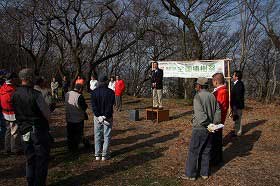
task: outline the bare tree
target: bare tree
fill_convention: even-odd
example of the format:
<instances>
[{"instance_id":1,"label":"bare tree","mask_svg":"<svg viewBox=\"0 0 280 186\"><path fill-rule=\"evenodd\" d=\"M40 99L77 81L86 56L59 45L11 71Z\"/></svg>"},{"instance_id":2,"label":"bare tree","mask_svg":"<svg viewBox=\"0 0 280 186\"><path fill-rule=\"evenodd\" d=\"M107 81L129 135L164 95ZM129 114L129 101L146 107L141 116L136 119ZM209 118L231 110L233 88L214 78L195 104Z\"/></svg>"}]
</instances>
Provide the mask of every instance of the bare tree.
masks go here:
<instances>
[{"instance_id":1,"label":"bare tree","mask_svg":"<svg viewBox=\"0 0 280 186\"><path fill-rule=\"evenodd\" d=\"M168 10L169 14L176 17L183 22L184 26L188 28L189 38L188 43L191 43L190 47L192 52L190 56L186 59L202 59L203 55L203 42L201 36L204 32L217 23L222 21L229 17L235 9L231 0L208 0L210 1L202 0L191 0L185 1L165 0L161 0L162 3L167 10Z\"/></svg>"},{"instance_id":2,"label":"bare tree","mask_svg":"<svg viewBox=\"0 0 280 186\"><path fill-rule=\"evenodd\" d=\"M255 54L251 62L247 65L249 77L254 82L249 82L248 89L252 95L255 94L255 96L259 98L259 100L266 102L269 102L274 95L275 95L275 91L277 83L276 79L275 70L278 63L279 57L279 53L275 48L272 42L272 41L267 38L257 42L253 49Z\"/></svg>"},{"instance_id":3,"label":"bare tree","mask_svg":"<svg viewBox=\"0 0 280 186\"><path fill-rule=\"evenodd\" d=\"M279 20L280 2L275 0L269 0L265 1L257 0L243 0L246 4L249 10L255 19L261 26L272 41L277 50L280 51L280 37L278 31L276 30L279 23Z\"/></svg>"},{"instance_id":4,"label":"bare tree","mask_svg":"<svg viewBox=\"0 0 280 186\"><path fill-rule=\"evenodd\" d=\"M1 4L7 16L13 25L16 31L16 41L10 44L17 45L23 49L30 55L33 62L33 66L35 74L39 75L41 68L45 61L45 58L51 46L51 39L48 27L46 26L47 24L42 25L38 21L38 16L40 16L40 10L38 5L38 1L34 0L33 1L22 1L21 2L15 1L10 1Z\"/></svg>"}]
</instances>

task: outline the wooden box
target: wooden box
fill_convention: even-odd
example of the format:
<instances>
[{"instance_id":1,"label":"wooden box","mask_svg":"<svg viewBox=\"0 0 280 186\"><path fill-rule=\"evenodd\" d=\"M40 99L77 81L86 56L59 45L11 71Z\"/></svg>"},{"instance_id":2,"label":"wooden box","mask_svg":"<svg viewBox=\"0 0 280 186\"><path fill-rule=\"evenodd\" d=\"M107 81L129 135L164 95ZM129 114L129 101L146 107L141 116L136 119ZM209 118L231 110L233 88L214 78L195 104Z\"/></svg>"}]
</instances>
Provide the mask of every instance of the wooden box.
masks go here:
<instances>
[{"instance_id":1,"label":"wooden box","mask_svg":"<svg viewBox=\"0 0 280 186\"><path fill-rule=\"evenodd\" d=\"M150 108L146 109L146 120L156 120L158 122L165 121L169 120L169 110L165 109L163 110L159 109L155 109Z\"/></svg>"}]
</instances>

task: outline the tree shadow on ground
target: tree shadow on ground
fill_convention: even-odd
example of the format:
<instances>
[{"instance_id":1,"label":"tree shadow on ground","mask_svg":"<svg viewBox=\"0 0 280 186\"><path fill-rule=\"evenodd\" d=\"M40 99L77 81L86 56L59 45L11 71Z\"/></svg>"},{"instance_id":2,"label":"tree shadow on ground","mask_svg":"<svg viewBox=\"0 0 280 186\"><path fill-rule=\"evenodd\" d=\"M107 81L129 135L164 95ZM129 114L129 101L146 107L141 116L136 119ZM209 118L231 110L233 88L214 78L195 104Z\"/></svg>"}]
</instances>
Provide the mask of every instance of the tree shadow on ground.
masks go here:
<instances>
[{"instance_id":1,"label":"tree shadow on ground","mask_svg":"<svg viewBox=\"0 0 280 186\"><path fill-rule=\"evenodd\" d=\"M130 100L132 101L127 101L123 102L123 105L128 104L140 103L142 101L140 100Z\"/></svg>"},{"instance_id":2,"label":"tree shadow on ground","mask_svg":"<svg viewBox=\"0 0 280 186\"><path fill-rule=\"evenodd\" d=\"M252 149L253 149L254 145L259 139L261 135L262 131L258 130L254 131L250 134L245 135L252 129L260 125L262 125L268 120L260 120L253 122L249 123L243 127L243 135L241 136L235 137L231 137L229 143L231 143L229 147L226 148L223 152L224 161L224 165L216 166L211 168L212 172L212 174L213 174L218 171L221 167L228 163L237 157L240 157L249 156Z\"/></svg>"},{"instance_id":3,"label":"tree shadow on ground","mask_svg":"<svg viewBox=\"0 0 280 186\"><path fill-rule=\"evenodd\" d=\"M111 142L110 146L113 146L125 144L132 144L142 139L146 139L152 137L153 134L159 133L159 131L154 131L156 132L152 132L148 134L138 134L133 136L129 136L125 138L117 139L113 139Z\"/></svg>"},{"instance_id":4,"label":"tree shadow on ground","mask_svg":"<svg viewBox=\"0 0 280 186\"><path fill-rule=\"evenodd\" d=\"M51 146L51 148L58 148L65 147L67 144L67 137L66 126L53 126L51 132L52 137L56 139L57 138L64 138L63 140L55 141ZM130 131L136 130L136 128L135 127L131 127L123 130L112 130L112 136L114 136ZM94 140L94 136L92 135L87 135L89 136L85 136L85 140L86 139L90 141L92 141Z\"/></svg>"},{"instance_id":5,"label":"tree shadow on ground","mask_svg":"<svg viewBox=\"0 0 280 186\"><path fill-rule=\"evenodd\" d=\"M187 115L192 114L192 111L187 111L176 115L170 116L169 120L170 119L171 120L178 119L179 118Z\"/></svg>"},{"instance_id":6,"label":"tree shadow on ground","mask_svg":"<svg viewBox=\"0 0 280 186\"><path fill-rule=\"evenodd\" d=\"M62 141L55 142L52 146L52 148L58 148L65 147L65 148L56 153L51 156L52 160L50 164L51 166L49 167L52 167L62 162L66 163L69 162L73 161L77 159L83 154L89 153L90 154L94 152L94 143L91 143L89 147L81 147L79 148L79 152L74 154L67 151L67 142L66 140L62 140ZM131 136L127 138L123 139L113 139L112 141L112 145L128 144L137 142L138 140L143 139L150 137L154 134L158 133L158 131L145 135L147 134L135 135L137 136ZM135 128L134 127L123 130L118 130L112 131L116 134L121 134L128 131L135 130ZM93 137L91 134L90 136L86 136L85 139L89 140L92 142L94 141Z\"/></svg>"},{"instance_id":7,"label":"tree shadow on ground","mask_svg":"<svg viewBox=\"0 0 280 186\"><path fill-rule=\"evenodd\" d=\"M157 137L140 143L134 144L134 145L122 148L113 152L112 151L111 157L117 156L123 154L133 151L140 148L149 147L153 147L155 144L165 142L175 138L179 136L179 131L178 131L159 137Z\"/></svg>"},{"instance_id":8,"label":"tree shadow on ground","mask_svg":"<svg viewBox=\"0 0 280 186\"><path fill-rule=\"evenodd\" d=\"M102 167L91 170L86 171L79 175L69 177L63 180L50 184L50 186L78 186L88 184L93 182L104 178L117 173L120 172L125 171L134 167L142 165L149 161L156 159L164 155L163 151L164 153L168 148L164 147L166 148L161 148L151 152L145 152L138 154L129 156L120 161L111 163L110 165L106 165Z\"/></svg>"},{"instance_id":9,"label":"tree shadow on ground","mask_svg":"<svg viewBox=\"0 0 280 186\"><path fill-rule=\"evenodd\" d=\"M258 130L257 130L250 134L241 136L236 139L233 140L231 145L227 148L224 151L224 162L225 164L237 157L242 157L247 156L251 154L250 152L253 148L254 144L258 141L261 135L262 131Z\"/></svg>"},{"instance_id":10,"label":"tree shadow on ground","mask_svg":"<svg viewBox=\"0 0 280 186\"><path fill-rule=\"evenodd\" d=\"M256 127L264 124L267 120L260 120L252 122L251 122L243 126L243 134L245 134L251 130L252 129ZM229 132L228 135L227 133L223 139L223 146L225 146L229 143L231 142L232 138L233 132Z\"/></svg>"},{"instance_id":11,"label":"tree shadow on ground","mask_svg":"<svg viewBox=\"0 0 280 186\"><path fill-rule=\"evenodd\" d=\"M159 148L155 150L152 148L147 151L131 155L125 158L120 161L111 163L110 165L106 165L100 168L96 168L92 170L86 171L79 175L69 177L52 184L50 185L74 185L76 186L91 183L95 181L119 172L125 171L132 168L136 166L142 165L149 161L156 159L164 155L164 151L168 150L167 146L162 148ZM175 132L165 135L158 137L127 147L121 149L113 152L112 156L120 155L126 153L139 149L147 147L154 147L155 144L162 143L173 139L179 136L179 131L175 131Z\"/></svg>"},{"instance_id":12,"label":"tree shadow on ground","mask_svg":"<svg viewBox=\"0 0 280 186\"><path fill-rule=\"evenodd\" d=\"M25 163L23 162L18 165L14 166L11 168L6 170L0 171L0 180L5 179L16 179L14 178L24 177L25 175Z\"/></svg>"}]
</instances>

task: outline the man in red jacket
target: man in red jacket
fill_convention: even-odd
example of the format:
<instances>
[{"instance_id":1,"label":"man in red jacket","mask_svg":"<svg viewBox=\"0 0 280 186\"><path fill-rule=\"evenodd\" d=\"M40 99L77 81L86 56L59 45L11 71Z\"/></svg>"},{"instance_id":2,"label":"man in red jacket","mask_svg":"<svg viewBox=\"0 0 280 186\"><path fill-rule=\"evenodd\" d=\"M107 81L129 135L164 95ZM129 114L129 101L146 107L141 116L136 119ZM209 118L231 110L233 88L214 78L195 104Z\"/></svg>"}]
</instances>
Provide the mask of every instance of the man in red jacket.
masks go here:
<instances>
[{"instance_id":1,"label":"man in red jacket","mask_svg":"<svg viewBox=\"0 0 280 186\"><path fill-rule=\"evenodd\" d=\"M213 92L214 96L215 96L217 101L219 104L221 111L221 123L224 124L226 119L228 109L229 105L229 97L227 87L226 88L224 77L222 73L217 73L212 76L212 81L213 85L215 88ZM212 165L218 165L218 164L223 162L222 142L223 135L222 132L222 128L214 133L213 134L212 145L211 154L211 158L210 160Z\"/></svg>"},{"instance_id":2,"label":"man in red jacket","mask_svg":"<svg viewBox=\"0 0 280 186\"><path fill-rule=\"evenodd\" d=\"M12 73L8 73L6 76L6 81L0 89L0 103L2 110L3 115L6 125L7 129L5 135L5 152L10 153L8 152L17 153L21 152L21 148L20 144L21 144L18 126L15 122L16 120L15 116L14 109L11 102L11 98L16 89L14 85L13 84L16 77L16 74Z\"/></svg>"},{"instance_id":3,"label":"man in red jacket","mask_svg":"<svg viewBox=\"0 0 280 186\"><path fill-rule=\"evenodd\" d=\"M122 105L122 94L124 93L125 89L125 85L124 80L120 79L120 76L118 75L116 75L115 90L115 101L116 109L117 111L121 111Z\"/></svg>"}]
</instances>

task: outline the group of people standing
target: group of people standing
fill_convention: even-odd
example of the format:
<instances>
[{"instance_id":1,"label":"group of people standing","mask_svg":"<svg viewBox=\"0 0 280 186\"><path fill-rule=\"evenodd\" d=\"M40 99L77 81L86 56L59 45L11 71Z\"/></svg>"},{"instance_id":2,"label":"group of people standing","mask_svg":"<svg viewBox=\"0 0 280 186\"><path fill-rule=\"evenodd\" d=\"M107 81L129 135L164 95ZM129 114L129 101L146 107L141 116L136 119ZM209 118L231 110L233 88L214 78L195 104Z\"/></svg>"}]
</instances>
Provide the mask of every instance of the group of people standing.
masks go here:
<instances>
[{"instance_id":1,"label":"group of people standing","mask_svg":"<svg viewBox=\"0 0 280 186\"><path fill-rule=\"evenodd\" d=\"M32 69L24 69L19 72L18 76L21 82L20 86L16 88L13 83L17 74L7 74L5 82L1 85L0 92L0 97L1 113L5 121L6 128L5 139L5 151L18 153L22 145L26 159L26 174L28 185L45 185L47 176L51 137L49 133L49 125L51 109L51 101L48 102L50 96L44 88L44 79L40 78L35 81ZM222 141L222 129L215 131L210 131L206 127L210 124L224 124L230 103L232 110L232 116L235 125L234 136L238 136L242 135L242 127L241 123L242 111L244 108L244 85L241 80L242 76L240 71L233 72L233 87L231 91L231 100L229 104L229 96L223 73L215 73L212 78L212 83L215 88L212 93L208 91L208 78L198 78L195 84L195 89L197 93L194 98L193 105L194 112L192 135L190 142L185 174L180 178L194 180L200 175L203 179L207 179L209 175L209 164L216 165L223 162ZM118 76L116 76L116 82L112 76L110 80L104 75L100 75L97 80L93 75L91 79L90 84L91 105L94 116L93 120L94 126L95 152L95 160L107 160L109 157L109 151L113 121L113 115L114 105L117 111L121 111L122 101L122 95L125 89L125 82ZM67 142L69 151L73 152L77 152L80 144L84 140L83 136L84 121L88 119L87 111L88 106L83 95L84 83L83 79L76 82L73 90L68 91L68 86L62 86L64 89L66 120L67 124ZM153 65L154 69L152 73L153 107L162 109L162 85L163 71L158 68L156 61ZM56 88L58 83L53 79L51 86Z\"/></svg>"},{"instance_id":2,"label":"group of people standing","mask_svg":"<svg viewBox=\"0 0 280 186\"><path fill-rule=\"evenodd\" d=\"M94 126L95 148L95 155L97 160L101 159L105 160L109 158L109 146L111 137L111 133L113 121L113 107L117 111L121 111L122 101L121 103L121 98L125 90L125 85L124 80L122 80L118 74L115 82L112 76L110 82L106 75L100 75L98 80L93 76L91 77L90 84L91 104L94 115ZM77 152L79 144L83 142L86 146L88 142L83 137L84 120L88 119L87 111L88 106L83 95L83 91L84 85L78 82L76 82L73 90L66 93L65 98L66 117L67 125L67 135L68 147L71 152ZM102 148L102 141L104 141Z\"/></svg>"},{"instance_id":3,"label":"group of people standing","mask_svg":"<svg viewBox=\"0 0 280 186\"><path fill-rule=\"evenodd\" d=\"M193 110L194 110L192 126L192 134L189 147L189 151L186 165L185 174L180 177L183 179L196 180L199 175L204 179L208 179L210 172L210 165L213 166L221 165L223 162L223 128L213 131L208 128L209 124L225 124L226 117L228 112L229 104L232 108L230 115L234 122L234 130L232 135L233 137L242 135L242 127L241 123L242 111L244 108L244 98L245 90L243 82L241 81L242 77L242 73L239 71L234 71L232 78L233 82L233 86L231 92L230 103L229 100L229 93L225 84L225 79L222 73L215 73L212 78L212 83L215 88L212 93L208 91L208 78L198 78L195 85L196 94L193 101Z\"/></svg>"},{"instance_id":4,"label":"group of people standing","mask_svg":"<svg viewBox=\"0 0 280 186\"><path fill-rule=\"evenodd\" d=\"M50 147L52 140L49 130L50 115L53 110L52 97L56 95L56 91L52 91L53 95L49 92L44 78L40 77L34 78L33 70L28 68L20 71L18 75L14 73L7 73L1 82L0 91L0 128L1 135L5 134L4 147L4 151L8 154L17 154L24 152L26 159L26 176L28 185L32 186L37 185L46 185ZM116 97L121 97L125 89L124 81L118 76L115 85L115 90L119 91L117 94L107 86L109 82L107 76L101 76L96 81L93 76L91 83L91 104L94 117L95 156L97 160L107 160L109 157L109 149L111 137L111 133L113 122L113 111ZM67 141L69 152L78 152L79 144L85 142L83 137L84 121L88 119L87 110L88 106L83 95L84 81L80 80L75 82L74 89L69 91L62 84L62 88L64 92L67 128ZM59 86L54 78L51 84L51 89ZM20 79L20 86L15 86L15 79ZM117 107L120 112L121 105ZM66 82L66 78L62 79Z\"/></svg>"},{"instance_id":5,"label":"group of people standing","mask_svg":"<svg viewBox=\"0 0 280 186\"><path fill-rule=\"evenodd\" d=\"M48 169L48 164L51 138L49 134L49 128L50 108L43 96L43 91L41 92L35 89L34 85L35 81L32 69L24 69L19 72L18 76L15 73L6 73L5 82L1 85L0 92L0 103L6 129L5 136L5 145L4 149L7 154L19 154L23 150L26 157L26 176L28 185L45 185ZM18 77L20 81L20 86L15 87L15 83ZM42 85L42 79L35 82Z\"/></svg>"}]
</instances>

